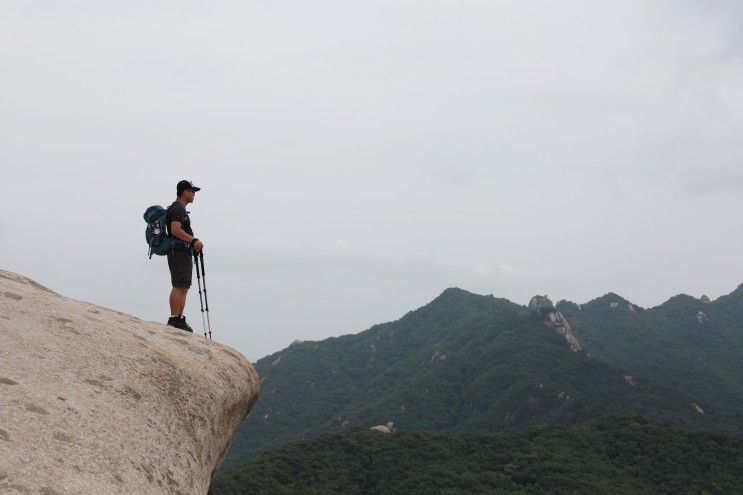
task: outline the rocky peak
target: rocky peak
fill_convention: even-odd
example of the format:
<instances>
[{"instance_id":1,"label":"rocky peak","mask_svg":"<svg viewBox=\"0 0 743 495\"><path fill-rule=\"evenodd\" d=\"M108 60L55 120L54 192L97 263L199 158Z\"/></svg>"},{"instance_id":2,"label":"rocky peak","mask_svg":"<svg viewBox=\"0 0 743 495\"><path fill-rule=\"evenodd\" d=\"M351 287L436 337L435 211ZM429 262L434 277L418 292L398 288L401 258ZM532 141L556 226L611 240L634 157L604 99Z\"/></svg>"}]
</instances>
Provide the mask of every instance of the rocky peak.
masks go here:
<instances>
[{"instance_id":1,"label":"rocky peak","mask_svg":"<svg viewBox=\"0 0 743 495\"><path fill-rule=\"evenodd\" d=\"M561 312L557 310L551 300L546 296L534 296L528 305L529 309L537 313L543 319L546 326L550 328L563 337L574 352L582 350L581 345L573 333L568 321Z\"/></svg>"},{"instance_id":2,"label":"rocky peak","mask_svg":"<svg viewBox=\"0 0 743 495\"><path fill-rule=\"evenodd\" d=\"M541 296L537 295L532 298L529 303L528 307L529 309L538 313L541 315L555 310L554 305L547 295Z\"/></svg>"}]
</instances>

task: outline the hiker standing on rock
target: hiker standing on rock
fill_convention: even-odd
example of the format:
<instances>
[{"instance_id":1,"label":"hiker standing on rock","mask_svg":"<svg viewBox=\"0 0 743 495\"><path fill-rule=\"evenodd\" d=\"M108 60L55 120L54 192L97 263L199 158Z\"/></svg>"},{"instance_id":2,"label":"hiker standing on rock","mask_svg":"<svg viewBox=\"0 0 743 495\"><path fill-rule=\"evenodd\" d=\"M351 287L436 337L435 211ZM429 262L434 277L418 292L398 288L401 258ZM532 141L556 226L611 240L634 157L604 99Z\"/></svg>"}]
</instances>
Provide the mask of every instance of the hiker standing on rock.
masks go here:
<instances>
[{"instance_id":1,"label":"hiker standing on rock","mask_svg":"<svg viewBox=\"0 0 743 495\"><path fill-rule=\"evenodd\" d=\"M200 189L187 180L181 180L177 185L177 199L168 208L166 215L166 222L168 233L173 239L173 249L167 254L168 264L171 273L172 289L169 300L171 315L166 324L190 332L194 332L188 324L183 314L188 290L192 284L193 252L201 252L204 246L203 242L194 236L186 206L194 201L195 195Z\"/></svg>"}]
</instances>

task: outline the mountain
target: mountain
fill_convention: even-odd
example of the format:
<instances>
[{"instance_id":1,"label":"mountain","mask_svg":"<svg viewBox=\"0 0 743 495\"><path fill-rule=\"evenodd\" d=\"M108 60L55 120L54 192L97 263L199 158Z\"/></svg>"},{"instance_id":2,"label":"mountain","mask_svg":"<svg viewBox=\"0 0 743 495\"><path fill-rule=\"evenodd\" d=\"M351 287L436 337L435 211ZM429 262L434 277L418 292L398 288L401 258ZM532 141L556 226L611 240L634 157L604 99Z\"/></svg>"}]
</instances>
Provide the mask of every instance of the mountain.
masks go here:
<instances>
[{"instance_id":1,"label":"mountain","mask_svg":"<svg viewBox=\"0 0 743 495\"><path fill-rule=\"evenodd\" d=\"M441 493L454 495L491 494L589 494L594 495L739 493L743 483L743 440L685 431L632 416L623 415L604 418L577 426L555 426L497 432L423 432L386 435L369 430L357 430L323 435L309 440L298 441L270 451L234 470L214 478L211 487L213 495L264 494L385 494L398 493L427 495Z\"/></svg>"},{"instance_id":2,"label":"mountain","mask_svg":"<svg viewBox=\"0 0 743 495\"><path fill-rule=\"evenodd\" d=\"M743 425L743 315L743 286L732 293L713 301L704 296L700 298L684 295L674 297L658 307L643 309L614 294L608 294L581 306L566 302L558 303L558 307L571 323L573 331L592 356L624 369L640 382L644 379L679 390L695 398L697 405L707 413L715 411L717 415L728 415L723 423Z\"/></svg>"},{"instance_id":3,"label":"mountain","mask_svg":"<svg viewBox=\"0 0 743 495\"><path fill-rule=\"evenodd\" d=\"M255 363L262 380L262 396L253 413L240 427L222 469L229 469L269 448L322 433L392 422L399 431L498 430L546 424L573 424L623 410L679 425L729 431L741 427L719 410L700 411L695 395L657 383L645 376L629 376L623 366L606 362L566 342L566 325L555 312L530 309L503 299L473 294L459 289L447 289L434 301L394 322L377 325L361 333L313 342L298 342Z\"/></svg>"}]
</instances>

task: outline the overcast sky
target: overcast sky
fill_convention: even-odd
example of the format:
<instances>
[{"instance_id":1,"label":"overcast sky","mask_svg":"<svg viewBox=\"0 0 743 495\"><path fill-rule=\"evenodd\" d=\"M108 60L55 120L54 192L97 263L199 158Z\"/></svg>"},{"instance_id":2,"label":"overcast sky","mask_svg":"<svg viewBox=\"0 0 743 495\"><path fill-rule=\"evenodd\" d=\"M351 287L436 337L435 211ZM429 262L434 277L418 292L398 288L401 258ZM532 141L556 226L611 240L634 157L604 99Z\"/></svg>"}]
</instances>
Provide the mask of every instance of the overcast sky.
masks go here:
<instances>
[{"instance_id":1,"label":"overcast sky","mask_svg":"<svg viewBox=\"0 0 743 495\"><path fill-rule=\"evenodd\" d=\"M173 202L177 180L187 177L203 188L189 209L196 235L203 240L214 337L256 360L293 342L359 332L374 324L396 319L452 286L526 303L534 293L581 303L614 290L640 306L654 306L680 292L717 297L743 283L743 3L736 1L494 1L446 0L204 1L3 0L0 4L0 163L3 189L0 222L1 268L25 274L63 294L164 323L168 316L169 277L165 258L147 260L142 214L148 205ZM200 332L198 292L193 290L185 314Z\"/></svg>"}]
</instances>

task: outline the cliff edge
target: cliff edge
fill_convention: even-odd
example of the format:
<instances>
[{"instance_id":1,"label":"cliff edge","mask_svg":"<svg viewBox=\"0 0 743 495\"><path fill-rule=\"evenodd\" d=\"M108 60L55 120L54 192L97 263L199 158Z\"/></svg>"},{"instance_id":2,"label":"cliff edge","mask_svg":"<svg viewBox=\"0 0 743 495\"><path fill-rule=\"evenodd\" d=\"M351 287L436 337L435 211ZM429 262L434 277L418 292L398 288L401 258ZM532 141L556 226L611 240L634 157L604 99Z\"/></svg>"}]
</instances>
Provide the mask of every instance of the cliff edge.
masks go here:
<instances>
[{"instance_id":1,"label":"cliff edge","mask_svg":"<svg viewBox=\"0 0 743 495\"><path fill-rule=\"evenodd\" d=\"M0 270L0 493L78 494L127 493L207 494L212 474L223 460L236 429L254 405L260 391L259 377L250 362L233 349L190 333L61 296L23 276Z\"/></svg>"}]
</instances>

